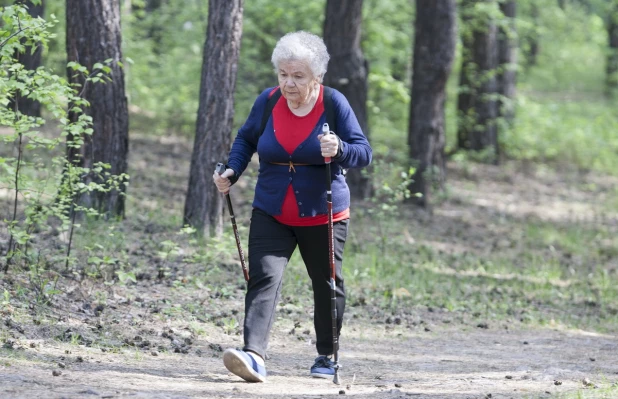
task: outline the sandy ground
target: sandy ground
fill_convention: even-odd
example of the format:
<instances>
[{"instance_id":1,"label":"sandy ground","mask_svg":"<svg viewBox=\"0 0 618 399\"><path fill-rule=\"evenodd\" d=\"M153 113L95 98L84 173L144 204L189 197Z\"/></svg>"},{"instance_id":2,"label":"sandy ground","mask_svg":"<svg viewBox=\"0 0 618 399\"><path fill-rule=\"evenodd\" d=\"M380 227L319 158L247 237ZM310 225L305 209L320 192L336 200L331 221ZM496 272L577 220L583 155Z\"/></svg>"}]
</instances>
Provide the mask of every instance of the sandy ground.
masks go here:
<instances>
[{"instance_id":1,"label":"sandy ground","mask_svg":"<svg viewBox=\"0 0 618 399\"><path fill-rule=\"evenodd\" d=\"M123 349L118 353L104 352L100 349L50 340L18 340L13 349L0 352L0 397L5 398L261 398L321 398L344 394L360 398L548 398L579 390L587 397L609 397L601 392L618 381L618 338L590 332L553 329L510 330L506 325L484 330L468 326L435 326L428 330L411 330L402 326L379 325L353 320L346 327L341 350L341 385L308 376L308 369L313 360L314 350L310 340L285 331L283 327L277 328L271 342L270 359L267 363L269 375L266 383L246 383L228 372L222 365L220 347L241 347L241 336L213 332L196 341L188 354L155 351L157 356L139 350ZM53 371L62 373L54 377Z\"/></svg>"}]
</instances>

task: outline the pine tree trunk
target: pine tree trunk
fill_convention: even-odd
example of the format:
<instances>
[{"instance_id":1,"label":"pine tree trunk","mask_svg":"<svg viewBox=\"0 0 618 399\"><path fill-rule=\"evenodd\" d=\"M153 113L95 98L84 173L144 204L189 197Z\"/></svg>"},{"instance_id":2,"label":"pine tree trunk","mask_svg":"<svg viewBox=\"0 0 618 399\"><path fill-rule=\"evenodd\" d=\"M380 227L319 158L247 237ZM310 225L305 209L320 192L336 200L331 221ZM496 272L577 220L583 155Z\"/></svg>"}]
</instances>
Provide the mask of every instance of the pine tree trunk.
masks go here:
<instances>
[{"instance_id":1,"label":"pine tree trunk","mask_svg":"<svg viewBox=\"0 0 618 399\"><path fill-rule=\"evenodd\" d=\"M18 53L17 58L18 62L25 66L25 70L35 70L41 65L42 53L43 50L41 46L37 46L34 52L32 52L32 48L28 45L23 53ZM41 113L40 103L25 97L20 96L17 101L17 105L20 112L23 114L31 116L40 117ZM44 17L44 3L35 5L30 1L25 1L22 3L28 7L28 12L33 18Z\"/></svg>"},{"instance_id":2,"label":"pine tree trunk","mask_svg":"<svg viewBox=\"0 0 618 399\"><path fill-rule=\"evenodd\" d=\"M537 60L539 52L539 34L537 30L539 22L539 9L537 4L533 2L531 5L531 17L533 21L533 25L534 27L533 31L527 39L528 45L528 50L526 54L525 53L527 67L534 66L537 64Z\"/></svg>"},{"instance_id":3,"label":"pine tree trunk","mask_svg":"<svg viewBox=\"0 0 618 399\"><path fill-rule=\"evenodd\" d=\"M191 162L190 177L184 212L184 221L206 234L218 235L222 233L223 222L222 217L224 199L212 181L212 175L218 162L226 162L225 155L229 153L234 112L234 93L237 75L237 68L242 31L243 0L209 0L207 36L204 51L196 132Z\"/></svg>"},{"instance_id":4,"label":"pine tree trunk","mask_svg":"<svg viewBox=\"0 0 618 399\"><path fill-rule=\"evenodd\" d=\"M607 27L608 29L608 45L609 45L606 70L607 74L606 81L606 92L609 98L616 95L616 91L618 91L618 0L614 0L610 10Z\"/></svg>"},{"instance_id":5,"label":"pine tree trunk","mask_svg":"<svg viewBox=\"0 0 618 399\"><path fill-rule=\"evenodd\" d=\"M128 110L125 92L124 73L118 63L122 60L119 0L66 0L66 44L68 61L74 61L84 66L91 72L95 63L101 63L111 58L111 83L98 83L84 82L83 76L76 76L75 71L68 69L69 82L82 85L83 96L91 105L85 109L85 113L92 116L94 134L85 137L85 144L76 151L69 149L69 158L78 165L91 169L95 163L102 162L110 164L111 168L108 172L112 175L119 175L127 172L128 141ZM80 199L81 204L96 209L106 217L115 216L124 216L125 203L123 194L126 190L126 186L122 184L119 190L112 190L106 193L95 192L84 194ZM90 181L101 181L91 175L86 178L86 183Z\"/></svg>"},{"instance_id":6,"label":"pine tree trunk","mask_svg":"<svg viewBox=\"0 0 618 399\"><path fill-rule=\"evenodd\" d=\"M512 124L515 114L514 99L515 99L517 68L517 45L515 20L516 14L516 0L507 0L500 4L500 8L507 20L506 25L500 28L498 43L498 56L499 72L497 76L498 84L498 90L501 96L498 109L499 115L505 119L507 123Z\"/></svg>"},{"instance_id":7,"label":"pine tree trunk","mask_svg":"<svg viewBox=\"0 0 618 399\"><path fill-rule=\"evenodd\" d=\"M497 91L497 82L495 74L498 64L497 28L495 23L489 19L484 20L469 14L476 1L494 1L492 0L464 0L461 5L469 11L463 17L464 27L462 57L462 63L460 85L460 92L458 100L458 146L462 149L479 151L489 149L496 155L498 151L497 131L496 120L498 113L497 102L495 98ZM498 160L494 156L493 161Z\"/></svg>"},{"instance_id":8,"label":"pine tree trunk","mask_svg":"<svg viewBox=\"0 0 618 399\"><path fill-rule=\"evenodd\" d=\"M366 107L368 87L367 83L368 65L363 55L360 44L363 0L327 0L324 28L324 40L331 57L325 79L324 84L342 92L348 100L359 122L361 128L367 137L369 138ZM371 180L362 174L360 169L350 169L346 175L352 198L362 199L370 196L372 191Z\"/></svg>"},{"instance_id":9,"label":"pine tree trunk","mask_svg":"<svg viewBox=\"0 0 618 399\"><path fill-rule=\"evenodd\" d=\"M416 0L416 14L410 117L408 140L411 162L416 168L412 183L409 188L412 194L412 200L422 206L430 205L430 195L433 187L442 188L446 177L445 158L444 152L445 138L444 106L446 97L446 86L451 70L456 48L456 0ZM415 197L418 192L422 197Z\"/></svg>"}]
</instances>

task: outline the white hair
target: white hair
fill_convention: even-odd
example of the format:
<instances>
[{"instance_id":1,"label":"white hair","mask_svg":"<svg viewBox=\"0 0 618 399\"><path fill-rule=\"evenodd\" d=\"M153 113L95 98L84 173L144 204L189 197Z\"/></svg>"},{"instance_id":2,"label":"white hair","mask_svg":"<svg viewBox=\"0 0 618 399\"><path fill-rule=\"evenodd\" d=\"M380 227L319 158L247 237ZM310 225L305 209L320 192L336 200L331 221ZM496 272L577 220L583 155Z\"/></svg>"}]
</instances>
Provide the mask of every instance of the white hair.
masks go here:
<instances>
[{"instance_id":1,"label":"white hair","mask_svg":"<svg viewBox=\"0 0 618 399\"><path fill-rule=\"evenodd\" d=\"M324 41L318 36L308 32L302 31L285 34L277 43L273 51L271 60L275 68L275 72L279 73L279 66L280 62L291 61L301 61L306 63L309 67L314 75L321 81L327 70L328 63L330 58Z\"/></svg>"}]
</instances>

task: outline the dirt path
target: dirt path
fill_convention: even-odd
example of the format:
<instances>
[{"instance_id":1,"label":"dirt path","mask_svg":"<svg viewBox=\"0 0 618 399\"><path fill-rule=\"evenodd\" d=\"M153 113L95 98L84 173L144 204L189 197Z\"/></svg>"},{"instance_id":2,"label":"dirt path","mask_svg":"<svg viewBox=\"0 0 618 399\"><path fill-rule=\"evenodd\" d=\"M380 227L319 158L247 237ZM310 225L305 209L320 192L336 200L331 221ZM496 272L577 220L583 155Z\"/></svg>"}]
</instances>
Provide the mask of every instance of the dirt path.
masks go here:
<instances>
[{"instance_id":1,"label":"dirt path","mask_svg":"<svg viewBox=\"0 0 618 399\"><path fill-rule=\"evenodd\" d=\"M223 366L219 346L241 346L241 338L211 331L206 335L209 339L197 339L189 354L164 352L157 355L124 349L119 353L103 352L99 349L53 341L23 340L15 343L15 349L0 351L0 398L244 398L323 398L345 394L360 398L527 398L558 397L568 392L584 390L585 397L604 397L602 391L618 381L618 338L580 331L563 331L552 329L511 331L502 327L486 330L465 326L439 326L428 331L408 329L400 326L370 325L360 321L351 321L347 326L341 354L343 385L337 386L325 380L308 378L307 372L314 356L313 345L301 336L291 334L282 326L275 331L268 364L269 378L265 384L247 384L228 373ZM585 387L584 378L592 382L590 387ZM62 375L52 376L54 370L61 371Z\"/></svg>"}]
</instances>

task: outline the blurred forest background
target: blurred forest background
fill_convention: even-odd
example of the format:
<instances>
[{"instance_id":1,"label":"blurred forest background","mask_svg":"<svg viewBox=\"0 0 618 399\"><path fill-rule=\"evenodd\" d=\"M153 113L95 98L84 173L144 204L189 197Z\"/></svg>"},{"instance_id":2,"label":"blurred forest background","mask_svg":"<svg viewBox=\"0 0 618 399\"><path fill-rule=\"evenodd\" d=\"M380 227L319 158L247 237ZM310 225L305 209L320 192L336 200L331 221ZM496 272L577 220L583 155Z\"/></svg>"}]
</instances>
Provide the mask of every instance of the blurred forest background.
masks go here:
<instances>
[{"instance_id":1,"label":"blurred forest background","mask_svg":"<svg viewBox=\"0 0 618 399\"><path fill-rule=\"evenodd\" d=\"M414 312L446 312L484 329L494 321L591 328L600 331L618 332L618 0L283 0L210 0L47 0L26 3L32 16L4 0L0 32L2 121L0 160L0 252L3 256L0 311L18 321L45 323L46 311L78 301L69 287L91 284L79 297L103 313L120 291L148 302L148 294L135 292L152 284L172 290L167 300L151 299L157 317L213 323L230 333L240 330L242 314L214 312L222 299L242 298L242 276L223 200L210 180L216 162L224 161L235 133L262 89L277 85L270 58L275 42L285 33L304 29L324 37L333 57L325 81L348 95L375 151L372 167L349 177L354 196L353 225L345 252L350 307L375 306L368 317L417 326ZM284 286L283 306L297 306L311 295L300 257L294 255ZM231 192L245 245L256 168L251 166ZM190 297L194 291L208 292L211 298L197 306Z\"/></svg>"}]
</instances>

